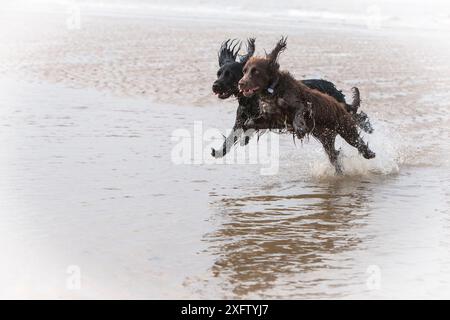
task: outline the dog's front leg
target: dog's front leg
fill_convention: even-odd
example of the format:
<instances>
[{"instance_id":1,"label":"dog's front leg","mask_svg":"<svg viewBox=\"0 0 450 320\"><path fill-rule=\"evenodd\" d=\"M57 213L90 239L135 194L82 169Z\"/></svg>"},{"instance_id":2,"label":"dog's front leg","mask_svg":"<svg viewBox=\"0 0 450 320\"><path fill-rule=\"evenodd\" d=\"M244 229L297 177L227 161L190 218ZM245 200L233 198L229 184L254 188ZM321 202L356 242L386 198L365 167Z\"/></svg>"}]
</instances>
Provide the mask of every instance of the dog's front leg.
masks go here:
<instances>
[{"instance_id":1,"label":"dog's front leg","mask_svg":"<svg viewBox=\"0 0 450 320\"><path fill-rule=\"evenodd\" d=\"M226 155L231 149L231 148L238 140L243 131L242 129L236 129L238 130L233 130L225 139L223 143L221 148L218 150L212 148L211 155L216 158L220 158Z\"/></svg>"},{"instance_id":2,"label":"dog's front leg","mask_svg":"<svg viewBox=\"0 0 450 320\"><path fill-rule=\"evenodd\" d=\"M211 154L214 158L220 158L226 155L230 151L231 147L235 144L240 140L243 146L249 143L250 139L254 132L250 129L248 132L244 132L245 128L244 125L246 121L250 119L245 110L247 106L239 105L236 115L235 123L233 127L233 131L226 137L222 145L221 149L217 150L213 148Z\"/></svg>"}]
</instances>

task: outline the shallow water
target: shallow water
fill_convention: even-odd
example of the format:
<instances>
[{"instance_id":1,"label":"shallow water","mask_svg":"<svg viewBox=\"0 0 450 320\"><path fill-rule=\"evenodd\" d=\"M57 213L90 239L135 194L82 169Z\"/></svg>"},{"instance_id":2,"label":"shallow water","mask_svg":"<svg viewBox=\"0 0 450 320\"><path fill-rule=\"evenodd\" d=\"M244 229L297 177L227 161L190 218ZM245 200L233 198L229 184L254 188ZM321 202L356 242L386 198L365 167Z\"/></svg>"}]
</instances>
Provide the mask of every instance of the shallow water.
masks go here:
<instances>
[{"instance_id":1,"label":"shallow water","mask_svg":"<svg viewBox=\"0 0 450 320\"><path fill-rule=\"evenodd\" d=\"M38 15L25 16L5 10L2 14L0 33L0 178L0 297L65 298L450 298L450 93L450 45L447 34L406 29L367 29L361 24L326 22L322 19L315 24L296 15L269 23L260 17L244 21L234 18L220 20L206 11L203 18L188 16L149 16L104 17L83 15L80 30L66 30L66 15L46 15L38 10ZM340 139L345 176L335 177L320 145L313 139L294 145L290 136L265 135L245 148L236 147L236 156L259 152L266 136L279 143L279 153L266 164L230 164L208 163L211 142L217 148L221 138L210 138L208 129L216 128L222 133L233 124L236 106L232 100L220 101L209 91L217 68L216 49L225 38L257 36L257 54L273 45L281 34L289 34L289 48L280 59L283 69L291 70L297 78L327 78L348 93L352 85L361 88L363 110L369 114L376 133L364 137L378 156L369 162ZM181 129L187 143L204 155L199 164L174 164L174 149L179 142L173 134ZM276 175L262 175L260 171L274 165ZM199 141L193 138L196 129L203 135ZM80 287L71 285L77 273ZM291 9L303 9L300 2Z\"/></svg>"},{"instance_id":2,"label":"shallow water","mask_svg":"<svg viewBox=\"0 0 450 320\"><path fill-rule=\"evenodd\" d=\"M335 178L318 143L312 140L296 147L289 136L280 136L280 170L277 175L261 176L258 165L174 165L170 155L175 143L170 139L174 128L185 128L192 132L194 121L203 120L203 126L225 128L233 121L234 111L216 106L200 107L159 105L144 99L119 98L94 90L66 88L62 85L23 82L7 78L2 80L0 127L1 146L1 251L1 297L176 298L299 298L448 297L450 290L450 257L449 253L450 219L450 177L448 164L410 164L401 154L411 145L397 143L391 124L376 120L377 133L367 138L380 157L369 164L342 143L346 176ZM66 285L69 267L74 265L81 269L81 290L70 290Z\"/></svg>"}]
</instances>

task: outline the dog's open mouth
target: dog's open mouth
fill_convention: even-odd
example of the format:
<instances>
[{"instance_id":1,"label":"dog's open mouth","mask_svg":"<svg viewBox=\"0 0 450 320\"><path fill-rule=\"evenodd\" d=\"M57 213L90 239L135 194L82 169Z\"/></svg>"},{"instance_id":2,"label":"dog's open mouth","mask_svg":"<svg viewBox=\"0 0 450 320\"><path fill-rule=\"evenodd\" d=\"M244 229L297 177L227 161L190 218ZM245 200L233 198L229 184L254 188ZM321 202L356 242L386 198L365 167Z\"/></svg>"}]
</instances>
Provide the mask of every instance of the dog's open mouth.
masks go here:
<instances>
[{"instance_id":1,"label":"dog's open mouth","mask_svg":"<svg viewBox=\"0 0 450 320\"><path fill-rule=\"evenodd\" d=\"M214 94L218 96L218 98L222 99L226 99L230 97L232 94L232 92L214 92Z\"/></svg>"},{"instance_id":2,"label":"dog's open mouth","mask_svg":"<svg viewBox=\"0 0 450 320\"><path fill-rule=\"evenodd\" d=\"M255 88L247 89L242 89L240 90L242 94L246 97L250 97L254 95L259 89L259 87L253 87Z\"/></svg>"}]
</instances>

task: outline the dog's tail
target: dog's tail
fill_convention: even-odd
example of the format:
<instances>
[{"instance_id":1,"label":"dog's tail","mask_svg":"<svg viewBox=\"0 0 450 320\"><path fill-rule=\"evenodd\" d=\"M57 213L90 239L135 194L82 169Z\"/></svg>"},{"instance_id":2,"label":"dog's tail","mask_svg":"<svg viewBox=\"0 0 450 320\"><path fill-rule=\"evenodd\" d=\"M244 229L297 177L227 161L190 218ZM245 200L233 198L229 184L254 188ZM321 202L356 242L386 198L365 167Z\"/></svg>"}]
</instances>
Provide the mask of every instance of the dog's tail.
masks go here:
<instances>
[{"instance_id":1,"label":"dog's tail","mask_svg":"<svg viewBox=\"0 0 450 320\"><path fill-rule=\"evenodd\" d=\"M362 111L361 110L358 114L357 111L361 104L360 93L359 89L357 87L353 87L352 90L352 103L347 105L348 110L352 115L358 126L364 131L368 133L372 133L374 130L367 115L367 114Z\"/></svg>"}]
</instances>

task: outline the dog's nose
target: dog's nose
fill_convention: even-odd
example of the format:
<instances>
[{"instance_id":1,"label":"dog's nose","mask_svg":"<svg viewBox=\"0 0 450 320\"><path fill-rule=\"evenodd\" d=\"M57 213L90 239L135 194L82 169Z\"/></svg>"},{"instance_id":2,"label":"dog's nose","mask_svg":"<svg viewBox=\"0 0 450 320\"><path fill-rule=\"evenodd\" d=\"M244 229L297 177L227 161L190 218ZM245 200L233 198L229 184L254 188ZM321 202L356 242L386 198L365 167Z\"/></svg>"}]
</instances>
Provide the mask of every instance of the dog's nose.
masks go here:
<instances>
[{"instance_id":1,"label":"dog's nose","mask_svg":"<svg viewBox=\"0 0 450 320\"><path fill-rule=\"evenodd\" d=\"M216 83L213 83L212 88L213 92L215 92L219 90L220 89L220 85Z\"/></svg>"}]
</instances>

